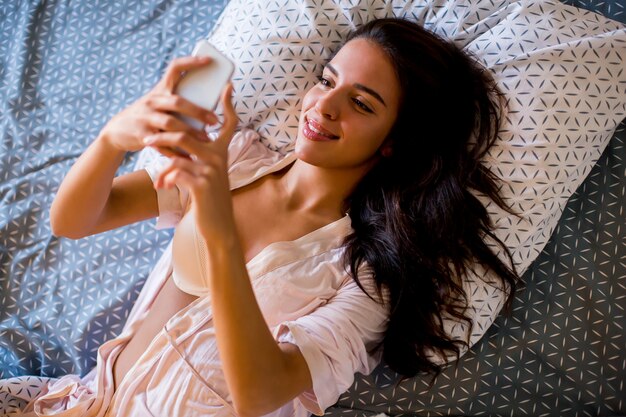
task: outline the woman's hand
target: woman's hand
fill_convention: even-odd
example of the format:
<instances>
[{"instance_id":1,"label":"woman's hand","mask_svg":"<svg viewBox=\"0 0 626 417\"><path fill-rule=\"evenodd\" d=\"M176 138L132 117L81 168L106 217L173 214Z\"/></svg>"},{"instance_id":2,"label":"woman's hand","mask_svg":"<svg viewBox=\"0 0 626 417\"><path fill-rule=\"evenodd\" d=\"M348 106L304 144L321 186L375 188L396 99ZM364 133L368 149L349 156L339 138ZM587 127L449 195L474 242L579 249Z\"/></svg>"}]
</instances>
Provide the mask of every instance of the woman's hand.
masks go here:
<instances>
[{"instance_id":1,"label":"woman's hand","mask_svg":"<svg viewBox=\"0 0 626 417\"><path fill-rule=\"evenodd\" d=\"M107 140L115 149L126 151L138 151L144 147L143 138L154 133L182 131L201 140L207 140L204 130L197 130L175 116L169 112L177 112L197 119L206 124L214 124L218 121L215 113L202 108L179 96L174 94L174 90L182 78L183 72L206 65L211 62L210 58L203 58L192 56L187 56L174 59L168 67L162 79L156 84L152 90L112 118L104 127L99 135ZM170 149L158 149L168 156L176 155Z\"/></svg>"},{"instance_id":2,"label":"woman's hand","mask_svg":"<svg viewBox=\"0 0 626 417\"><path fill-rule=\"evenodd\" d=\"M189 193L191 206L189 211L186 215L194 216L198 230L207 242L216 239L230 241L234 238L235 234L232 203L228 174L228 147L233 136L238 120L231 100L232 86L230 82L222 93L221 100L224 113L224 122L216 140L207 142L198 141L195 137L184 132L165 132L152 135L146 139L146 145L160 149L177 147L188 153L190 157L178 155L170 157L170 164L161 171L154 184L155 188L169 188L178 185L186 188Z\"/></svg>"}]
</instances>

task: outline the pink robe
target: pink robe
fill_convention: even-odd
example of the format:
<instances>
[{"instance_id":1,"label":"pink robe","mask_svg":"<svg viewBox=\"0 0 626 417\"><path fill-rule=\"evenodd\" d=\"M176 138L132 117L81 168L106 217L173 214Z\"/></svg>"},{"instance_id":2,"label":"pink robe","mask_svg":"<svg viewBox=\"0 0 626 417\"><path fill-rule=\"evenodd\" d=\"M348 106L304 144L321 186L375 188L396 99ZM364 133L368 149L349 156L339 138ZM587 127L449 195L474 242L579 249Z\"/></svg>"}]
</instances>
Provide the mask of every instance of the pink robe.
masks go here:
<instances>
[{"instance_id":1,"label":"pink robe","mask_svg":"<svg viewBox=\"0 0 626 417\"><path fill-rule=\"evenodd\" d=\"M342 261L342 239L352 231L348 215L293 241L274 242L265 248L246 265L261 310L276 341L293 343L299 347L311 372L313 387L267 416L294 416L323 415L326 408L336 403L340 395L352 385L355 373L369 374L380 362L382 352L371 350L383 338L388 319L388 309L370 299L346 272ZM85 376L67 375L57 379L36 378L42 386L25 409L26 416L100 417L151 416L236 416L221 365L212 320L211 295L199 298L171 318L119 384L117 391L113 393L112 365L120 351L138 329L163 285L172 272L170 243L147 280L120 335L98 347L96 367ZM254 131L245 130L235 135L229 149L229 170L231 189L241 187L269 173L283 168L295 160L293 154L283 156L266 148ZM184 191L175 187L170 190L158 190L159 215L156 228L173 227L180 219L188 197ZM360 274L361 284L378 300L370 274ZM146 169L153 179L166 158L156 158ZM0 381L0 393L3 388L35 377L18 377Z\"/></svg>"}]
</instances>

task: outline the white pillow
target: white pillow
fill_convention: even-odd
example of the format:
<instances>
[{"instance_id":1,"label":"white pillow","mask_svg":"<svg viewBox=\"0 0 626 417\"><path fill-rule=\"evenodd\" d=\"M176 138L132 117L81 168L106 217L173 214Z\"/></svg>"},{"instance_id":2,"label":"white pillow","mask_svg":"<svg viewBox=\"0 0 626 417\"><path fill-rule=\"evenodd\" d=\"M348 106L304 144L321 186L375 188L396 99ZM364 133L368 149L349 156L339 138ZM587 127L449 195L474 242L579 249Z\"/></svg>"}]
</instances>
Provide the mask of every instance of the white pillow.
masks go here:
<instances>
[{"instance_id":1,"label":"white pillow","mask_svg":"<svg viewBox=\"0 0 626 417\"><path fill-rule=\"evenodd\" d=\"M553 1L530 0L526 1L426 0L412 1L296 0L264 1L230 0L208 39L238 64L233 78L235 89L234 102L243 125L258 131L270 148L285 152L289 151L297 133L301 99L307 90L315 83L332 49L340 43L347 31L375 18L394 16L409 18L474 53L493 73L499 85L508 98L510 109L502 133L485 162L502 180L504 197L523 218L519 219L499 209L495 204L479 196L488 209L497 227L496 234L511 249L518 270L523 273L545 246L567 201L598 159L617 126L626 114L626 74L624 70L626 33L624 26L600 15Z\"/></svg>"},{"instance_id":2,"label":"white pillow","mask_svg":"<svg viewBox=\"0 0 626 417\"><path fill-rule=\"evenodd\" d=\"M510 111L498 141L484 161L501 178L503 198L524 218L519 219L501 210L492 202L481 196L496 226L495 234L510 248L519 272L523 273L546 245L567 201L598 159L616 127L626 114L626 74L624 70L626 35L624 26L600 15L552 1L472 0L365 1L345 0L278 0L268 1L230 0L208 39L233 59L237 66L234 76L234 103L243 126L259 131L266 146L283 153L289 151L297 133L301 99L309 88L314 85L333 48L340 44L347 31L375 18L394 16L408 18L471 51L489 68L508 99ZM479 340L502 308L502 293L473 275L465 280L474 325L470 328L450 320L444 323L449 334L470 333L470 345ZM136 167L149 163L150 155L144 154ZM478 265L476 273L485 274Z\"/></svg>"}]
</instances>

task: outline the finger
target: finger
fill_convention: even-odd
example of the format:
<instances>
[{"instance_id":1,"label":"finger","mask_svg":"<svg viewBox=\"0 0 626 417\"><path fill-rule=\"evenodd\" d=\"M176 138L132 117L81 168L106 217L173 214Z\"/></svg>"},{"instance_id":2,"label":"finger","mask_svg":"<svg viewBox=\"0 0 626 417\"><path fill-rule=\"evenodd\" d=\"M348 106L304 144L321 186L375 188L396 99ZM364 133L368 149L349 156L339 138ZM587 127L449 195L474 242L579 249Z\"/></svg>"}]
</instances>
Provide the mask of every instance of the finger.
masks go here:
<instances>
[{"instance_id":1,"label":"finger","mask_svg":"<svg viewBox=\"0 0 626 417\"><path fill-rule=\"evenodd\" d=\"M159 83L160 91L173 93L176 87L185 74L184 72L209 64L213 60L209 57L186 56L177 58L170 62L163 77Z\"/></svg>"},{"instance_id":2,"label":"finger","mask_svg":"<svg viewBox=\"0 0 626 417\"><path fill-rule=\"evenodd\" d=\"M191 155L194 155L199 158L206 159L207 155L210 151L210 145L211 145L205 133L204 136L207 140L202 140L197 137L186 132L162 132L145 137L143 141L145 146L149 146L157 148L168 148L180 155L184 153Z\"/></svg>"},{"instance_id":3,"label":"finger","mask_svg":"<svg viewBox=\"0 0 626 417\"><path fill-rule=\"evenodd\" d=\"M195 176L186 171L178 170L180 171L173 172L165 179L164 184L164 188L168 189L176 185L181 186L191 191L191 194L195 196L196 192L196 189L201 188L202 183L202 179Z\"/></svg>"},{"instance_id":4,"label":"finger","mask_svg":"<svg viewBox=\"0 0 626 417\"><path fill-rule=\"evenodd\" d=\"M203 123L212 125L217 123L218 119L214 112L205 109L178 95L170 94L155 95L147 99L147 105L156 110L163 111L169 111L189 116L195 118Z\"/></svg>"},{"instance_id":5,"label":"finger","mask_svg":"<svg viewBox=\"0 0 626 417\"><path fill-rule=\"evenodd\" d=\"M179 178L185 173L185 171L179 170L174 170L165 174L164 174L160 185L162 188L169 189L175 186L186 188L185 184L179 182Z\"/></svg>"},{"instance_id":6,"label":"finger","mask_svg":"<svg viewBox=\"0 0 626 417\"><path fill-rule=\"evenodd\" d=\"M186 188L191 188L189 187L205 184L206 188L206 179L203 175L203 171L209 168L196 165L196 166L182 168L178 167L169 170L163 174L159 182L159 186L168 189L174 186L180 186ZM189 180L193 180L193 183Z\"/></svg>"},{"instance_id":7,"label":"finger","mask_svg":"<svg viewBox=\"0 0 626 417\"><path fill-rule=\"evenodd\" d=\"M209 142L210 139L204 129L196 129L183 121L172 115L156 111L146 115L147 123L153 131L158 132L154 134L164 133L177 134L175 133L185 134L198 140L204 142Z\"/></svg>"},{"instance_id":8,"label":"finger","mask_svg":"<svg viewBox=\"0 0 626 417\"><path fill-rule=\"evenodd\" d=\"M164 156L172 158L173 157L181 157L185 158L190 159L189 156L182 154L174 149L166 147L154 147L155 150Z\"/></svg>"},{"instance_id":9,"label":"finger","mask_svg":"<svg viewBox=\"0 0 626 417\"><path fill-rule=\"evenodd\" d=\"M176 179L176 172L181 170L177 168L170 164L164 169L158 175L154 184L155 189L161 188L165 188L169 189L171 186L176 184L175 177Z\"/></svg>"},{"instance_id":10,"label":"finger","mask_svg":"<svg viewBox=\"0 0 626 417\"><path fill-rule=\"evenodd\" d=\"M184 157L179 156L171 157L169 162L159 173L154 183L155 188L159 188L165 185L167 178L171 178L172 174L178 171L189 171L193 173L193 175L198 175L200 170L197 164L189 159Z\"/></svg>"},{"instance_id":11,"label":"finger","mask_svg":"<svg viewBox=\"0 0 626 417\"><path fill-rule=\"evenodd\" d=\"M238 118L232 103L232 97L233 87L232 82L229 82L221 95L221 100L224 113L224 121L217 138L214 142L218 148L224 152L227 152L228 147L233 137L238 122Z\"/></svg>"}]
</instances>

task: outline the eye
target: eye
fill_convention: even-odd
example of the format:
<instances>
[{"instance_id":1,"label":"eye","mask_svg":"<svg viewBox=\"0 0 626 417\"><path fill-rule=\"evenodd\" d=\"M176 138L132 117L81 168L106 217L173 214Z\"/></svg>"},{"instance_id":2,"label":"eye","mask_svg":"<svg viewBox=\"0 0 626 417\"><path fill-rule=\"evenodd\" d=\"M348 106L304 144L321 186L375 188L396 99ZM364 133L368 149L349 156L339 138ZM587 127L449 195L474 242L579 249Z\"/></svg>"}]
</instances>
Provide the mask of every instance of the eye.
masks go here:
<instances>
[{"instance_id":1,"label":"eye","mask_svg":"<svg viewBox=\"0 0 626 417\"><path fill-rule=\"evenodd\" d=\"M372 110L367 106L359 100L357 99L353 99L354 103L362 109L367 112L372 113Z\"/></svg>"},{"instance_id":2,"label":"eye","mask_svg":"<svg viewBox=\"0 0 626 417\"><path fill-rule=\"evenodd\" d=\"M318 82L322 84L324 86L329 87L330 85L330 81L322 76L319 76L318 78Z\"/></svg>"},{"instance_id":3,"label":"eye","mask_svg":"<svg viewBox=\"0 0 626 417\"><path fill-rule=\"evenodd\" d=\"M373 113L373 112L369 107L359 100L355 98L353 101L356 105L364 111L369 113ZM327 87L331 87L331 82L329 79L322 77L324 76L318 76L318 81L322 86Z\"/></svg>"}]
</instances>

